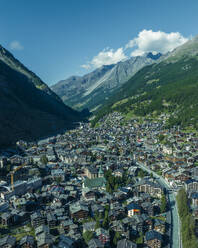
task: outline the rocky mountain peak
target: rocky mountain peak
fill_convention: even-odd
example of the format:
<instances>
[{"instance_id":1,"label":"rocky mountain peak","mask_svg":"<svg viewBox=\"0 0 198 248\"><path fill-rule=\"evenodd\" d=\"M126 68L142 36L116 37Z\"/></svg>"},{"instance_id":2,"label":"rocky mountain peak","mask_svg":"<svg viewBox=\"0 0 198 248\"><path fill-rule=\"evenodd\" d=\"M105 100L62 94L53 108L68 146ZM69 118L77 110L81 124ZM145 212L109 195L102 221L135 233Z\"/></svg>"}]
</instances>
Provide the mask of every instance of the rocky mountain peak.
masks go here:
<instances>
[{"instance_id":1,"label":"rocky mountain peak","mask_svg":"<svg viewBox=\"0 0 198 248\"><path fill-rule=\"evenodd\" d=\"M157 53L155 54L151 52L150 52L148 53L147 53L146 57L151 59L153 60L157 60L163 55L161 53Z\"/></svg>"}]
</instances>

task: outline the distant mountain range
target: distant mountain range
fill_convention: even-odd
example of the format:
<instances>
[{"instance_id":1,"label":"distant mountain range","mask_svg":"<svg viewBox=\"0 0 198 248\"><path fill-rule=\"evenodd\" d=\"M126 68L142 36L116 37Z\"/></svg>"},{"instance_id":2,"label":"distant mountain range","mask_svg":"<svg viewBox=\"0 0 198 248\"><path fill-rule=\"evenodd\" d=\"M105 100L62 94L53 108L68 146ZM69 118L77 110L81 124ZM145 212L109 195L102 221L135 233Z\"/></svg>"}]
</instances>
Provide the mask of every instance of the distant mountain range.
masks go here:
<instances>
[{"instance_id":1,"label":"distant mountain range","mask_svg":"<svg viewBox=\"0 0 198 248\"><path fill-rule=\"evenodd\" d=\"M20 139L32 140L43 136L50 135L58 131L72 126L74 122L81 120L81 114L78 112L73 110L65 105L59 97L35 74L29 70L21 63L13 57L13 55L0 45L0 146L8 145L15 142Z\"/></svg>"},{"instance_id":2,"label":"distant mountain range","mask_svg":"<svg viewBox=\"0 0 198 248\"><path fill-rule=\"evenodd\" d=\"M115 111L121 112L129 117L138 116L144 116L154 118L162 114L167 117L167 126L179 125L186 126L191 125L198 129L198 36L177 48L172 52L168 54L164 57L159 59L160 63L153 64L145 67L140 70L132 77L114 94L110 98L105 105L98 110L97 115L93 122L94 125L98 120L106 114Z\"/></svg>"},{"instance_id":3,"label":"distant mountain range","mask_svg":"<svg viewBox=\"0 0 198 248\"><path fill-rule=\"evenodd\" d=\"M154 63L161 57L160 53L155 55L151 53L149 53L144 56L133 57L126 61L115 64L109 65L105 65L82 77L77 76L73 76L65 80L63 80L52 86L51 88L56 94L60 96L65 103L71 107L81 110L85 108L89 108L89 110L94 111L104 103L114 91L120 87L139 70L145 66Z\"/></svg>"},{"instance_id":4,"label":"distant mountain range","mask_svg":"<svg viewBox=\"0 0 198 248\"><path fill-rule=\"evenodd\" d=\"M0 146L5 146L15 142L20 139L31 140L40 138L44 136L51 135L64 129L72 127L74 123L83 120L83 113L79 112L65 105L64 102L71 106L81 110L87 108L93 111L95 116L93 123L94 125L104 115L114 111L118 111L128 116L147 116L154 118L162 114L167 116L167 125L192 125L198 129L198 37L196 37L166 55L148 53L143 56L133 57L128 60L117 64L103 66L88 74L82 77L73 76L66 80L61 81L50 88L35 74L28 69L21 63L9 52L0 45L0 142Z\"/></svg>"}]
</instances>

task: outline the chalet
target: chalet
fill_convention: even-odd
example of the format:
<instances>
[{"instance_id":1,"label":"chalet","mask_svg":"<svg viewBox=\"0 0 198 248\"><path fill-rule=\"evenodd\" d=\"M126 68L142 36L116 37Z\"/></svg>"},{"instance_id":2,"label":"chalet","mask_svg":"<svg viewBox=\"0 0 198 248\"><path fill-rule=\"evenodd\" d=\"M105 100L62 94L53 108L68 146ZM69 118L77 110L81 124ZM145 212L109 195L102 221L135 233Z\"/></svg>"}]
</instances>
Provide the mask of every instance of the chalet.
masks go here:
<instances>
[{"instance_id":1,"label":"chalet","mask_svg":"<svg viewBox=\"0 0 198 248\"><path fill-rule=\"evenodd\" d=\"M155 219L154 226L154 230L162 234L166 233L165 232L165 222L164 221L159 219Z\"/></svg>"},{"instance_id":2,"label":"chalet","mask_svg":"<svg viewBox=\"0 0 198 248\"><path fill-rule=\"evenodd\" d=\"M135 215L131 217L129 218L131 218L131 222L130 224L133 228L135 230L139 232L143 232L145 228L145 219L143 214L141 215Z\"/></svg>"},{"instance_id":3,"label":"chalet","mask_svg":"<svg viewBox=\"0 0 198 248\"><path fill-rule=\"evenodd\" d=\"M54 169L56 170L51 170L51 175L53 180L58 180L56 179L60 180L59 179L62 181L66 180L65 179L65 172L61 169Z\"/></svg>"},{"instance_id":4,"label":"chalet","mask_svg":"<svg viewBox=\"0 0 198 248\"><path fill-rule=\"evenodd\" d=\"M174 179L174 175L176 172L176 170L170 169L169 169L165 171L164 170L163 175L167 181L171 180L172 179L173 180Z\"/></svg>"},{"instance_id":5,"label":"chalet","mask_svg":"<svg viewBox=\"0 0 198 248\"><path fill-rule=\"evenodd\" d=\"M14 191L9 191L12 190L8 187L6 187L6 188L3 192L2 191L0 195L3 200L7 201L8 200L13 196L14 196Z\"/></svg>"},{"instance_id":6,"label":"chalet","mask_svg":"<svg viewBox=\"0 0 198 248\"><path fill-rule=\"evenodd\" d=\"M15 215L14 215L9 212L6 212L2 214L0 218L1 218L1 224L4 226L11 226L15 221L15 217L16 219Z\"/></svg>"},{"instance_id":7,"label":"chalet","mask_svg":"<svg viewBox=\"0 0 198 248\"><path fill-rule=\"evenodd\" d=\"M103 245L105 245L109 244L110 238L109 231L102 228L98 228L97 230L96 228L96 235Z\"/></svg>"},{"instance_id":8,"label":"chalet","mask_svg":"<svg viewBox=\"0 0 198 248\"><path fill-rule=\"evenodd\" d=\"M190 180L190 176L188 176L183 173L180 173L176 175L175 176L174 180L177 182L184 182L188 180L189 178Z\"/></svg>"},{"instance_id":9,"label":"chalet","mask_svg":"<svg viewBox=\"0 0 198 248\"><path fill-rule=\"evenodd\" d=\"M158 197L160 198L163 192L163 191L162 187L158 184L153 182L146 179L144 179L134 185L134 187L136 187L140 193L141 192L149 193L151 196Z\"/></svg>"},{"instance_id":10,"label":"chalet","mask_svg":"<svg viewBox=\"0 0 198 248\"><path fill-rule=\"evenodd\" d=\"M198 192L193 192L191 195L192 203L193 208L194 207L198 207Z\"/></svg>"},{"instance_id":11,"label":"chalet","mask_svg":"<svg viewBox=\"0 0 198 248\"><path fill-rule=\"evenodd\" d=\"M4 169L7 164L7 157L1 156L0 159L0 166L1 170L3 167Z\"/></svg>"},{"instance_id":12,"label":"chalet","mask_svg":"<svg viewBox=\"0 0 198 248\"><path fill-rule=\"evenodd\" d=\"M9 158L9 159L11 163L11 164L18 165L23 164L25 162L25 158L19 155L13 155L13 156Z\"/></svg>"},{"instance_id":13,"label":"chalet","mask_svg":"<svg viewBox=\"0 0 198 248\"><path fill-rule=\"evenodd\" d=\"M29 236L25 236L20 240L20 244L19 242L21 248L35 248L36 246L35 240L33 236L27 235Z\"/></svg>"},{"instance_id":14,"label":"chalet","mask_svg":"<svg viewBox=\"0 0 198 248\"><path fill-rule=\"evenodd\" d=\"M195 220L197 223L198 215L198 207L195 207L191 210L194 210L192 211L194 218L195 216Z\"/></svg>"},{"instance_id":15,"label":"chalet","mask_svg":"<svg viewBox=\"0 0 198 248\"><path fill-rule=\"evenodd\" d=\"M120 233L124 234L125 228L123 224L122 225L121 221L115 219L115 220L111 222L111 229L115 231L116 232L117 231L118 232L122 232Z\"/></svg>"},{"instance_id":16,"label":"chalet","mask_svg":"<svg viewBox=\"0 0 198 248\"><path fill-rule=\"evenodd\" d=\"M45 225L44 226L43 224L35 228L35 235L37 236L43 233L49 233L49 227Z\"/></svg>"},{"instance_id":17,"label":"chalet","mask_svg":"<svg viewBox=\"0 0 198 248\"><path fill-rule=\"evenodd\" d=\"M192 167L192 175L198 177L198 167L194 167L193 169Z\"/></svg>"},{"instance_id":18,"label":"chalet","mask_svg":"<svg viewBox=\"0 0 198 248\"><path fill-rule=\"evenodd\" d=\"M152 230L153 228L153 219L149 217L145 219L145 225L148 226L144 229L148 230Z\"/></svg>"},{"instance_id":19,"label":"chalet","mask_svg":"<svg viewBox=\"0 0 198 248\"><path fill-rule=\"evenodd\" d=\"M94 231L95 229L96 222L94 221L90 222L88 222L83 224L83 233L87 231Z\"/></svg>"},{"instance_id":20,"label":"chalet","mask_svg":"<svg viewBox=\"0 0 198 248\"><path fill-rule=\"evenodd\" d=\"M82 196L83 196L85 200L91 200L95 201L95 192L94 191L89 189L90 188L83 188L82 191Z\"/></svg>"},{"instance_id":21,"label":"chalet","mask_svg":"<svg viewBox=\"0 0 198 248\"><path fill-rule=\"evenodd\" d=\"M40 212L36 212L32 214L31 217L31 225L35 228L43 224L45 224L45 219L41 214Z\"/></svg>"},{"instance_id":22,"label":"chalet","mask_svg":"<svg viewBox=\"0 0 198 248\"><path fill-rule=\"evenodd\" d=\"M137 175L138 167L134 166L131 166L128 170L129 175L134 176L136 176Z\"/></svg>"},{"instance_id":23,"label":"chalet","mask_svg":"<svg viewBox=\"0 0 198 248\"><path fill-rule=\"evenodd\" d=\"M125 172L121 169L119 169L115 170L112 174L116 177L122 177L123 176L123 172Z\"/></svg>"},{"instance_id":24,"label":"chalet","mask_svg":"<svg viewBox=\"0 0 198 248\"><path fill-rule=\"evenodd\" d=\"M123 240L119 240L117 244L117 248L137 248L137 244L135 244L135 243L131 241L126 239L121 239Z\"/></svg>"},{"instance_id":25,"label":"chalet","mask_svg":"<svg viewBox=\"0 0 198 248\"><path fill-rule=\"evenodd\" d=\"M60 227L61 225L61 227L64 231L66 233L70 231L71 227L72 224L73 226L73 221L71 219L67 219L69 220L62 221Z\"/></svg>"},{"instance_id":26,"label":"chalet","mask_svg":"<svg viewBox=\"0 0 198 248\"><path fill-rule=\"evenodd\" d=\"M104 212L104 207L102 205L98 204L93 204L92 202L91 207L91 212L92 216L97 215L99 213L103 214Z\"/></svg>"},{"instance_id":27,"label":"chalet","mask_svg":"<svg viewBox=\"0 0 198 248\"><path fill-rule=\"evenodd\" d=\"M60 239L58 245L59 248L72 248L76 247L75 242L76 244L75 240L69 237L62 234L61 236L60 234Z\"/></svg>"},{"instance_id":28,"label":"chalet","mask_svg":"<svg viewBox=\"0 0 198 248\"><path fill-rule=\"evenodd\" d=\"M140 214L141 213L141 209L139 205L135 203L130 203L127 207L128 217L131 217L137 214Z\"/></svg>"},{"instance_id":29,"label":"chalet","mask_svg":"<svg viewBox=\"0 0 198 248\"><path fill-rule=\"evenodd\" d=\"M16 244L16 238L12 236L8 235L9 236L6 236L0 239L0 247L3 248L14 248Z\"/></svg>"},{"instance_id":30,"label":"chalet","mask_svg":"<svg viewBox=\"0 0 198 248\"><path fill-rule=\"evenodd\" d=\"M148 247L151 248L161 248L162 246L162 236L159 232L152 230L147 232L146 231L145 237L145 241Z\"/></svg>"},{"instance_id":31,"label":"chalet","mask_svg":"<svg viewBox=\"0 0 198 248\"><path fill-rule=\"evenodd\" d=\"M186 180L184 183L184 184L186 191L192 190L197 191L198 191L198 181L193 179L188 179L190 180Z\"/></svg>"},{"instance_id":32,"label":"chalet","mask_svg":"<svg viewBox=\"0 0 198 248\"><path fill-rule=\"evenodd\" d=\"M56 162L57 160L56 156L52 154L46 156L48 161L51 162Z\"/></svg>"},{"instance_id":33,"label":"chalet","mask_svg":"<svg viewBox=\"0 0 198 248\"><path fill-rule=\"evenodd\" d=\"M0 213L7 211L9 208L9 203L6 201L0 199Z\"/></svg>"},{"instance_id":34,"label":"chalet","mask_svg":"<svg viewBox=\"0 0 198 248\"><path fill-rule=\"evenodd\" d=\"M29 220L29 213L25 211L27 210L24 211L20 210L19 214L18 212L17 220L18 224L22 224Z\"/></svg>"},{"instance_id":35,"label":"chalet","mask_svg":"<svg viewBox=\"0 0 198 248\"><path fill-rule=\"evenodd\" d=\"M153 216L154 214L154 208L152 204L153 203L147 202L143 202L141 205L142 208L144 213L146 213L150 216Z\"/></svg>"},{"instance_id":36,"label":"chalet","mask_svg":"<svg viewBox=\"0 0 198 248\"><path fill-rule=\"evenodd\" d=\"M173 151L172 147L168 146L163 146L163 153L166 154L171 155Z\"/></svg>"},{"instance_id":37,"label":"chalet","mask_svg":"<svg viewBox=\"0 0 198 248\"><path fill-rule=\"evenodd\" d=\"M74 204L70 206L70 213L72 218L81 219L87 218L89 214L89 210L88 207L77 202L77 203Z\"/></svg>"},{"instance_id":38,"label":"chalet","mask_svg":"<svg viewBox=\"0 0 198 248\"><path fill-rule=\"evenodd\" d=\"M49 228L54 228L56 226L57 222L55 215L51 213L48 213L47 216L47 223Z\"/></svg>"},{"instance_id":39,"label":"chalet","mask_svg":"<svg viewBox=\"0 0 198 248\"><path fill-rule=\"evenodd\" d=\"M40 248L51 248L53 244L53 242L52 238L50 234L46 233L42 232L44 233L42 233L36 237L37 243L37 247Z\"/></svg>"},{"instance_id":40,"label":"chalet","mask_svg":"<svg viewBox=\"0 0 198 248\"><path fill-rule=\"evenodd\" d=\"M95 238L91 239L88 243L88 248L104 248L104 247L103 243L98 239Z\"/></svg>"}]
</instances>

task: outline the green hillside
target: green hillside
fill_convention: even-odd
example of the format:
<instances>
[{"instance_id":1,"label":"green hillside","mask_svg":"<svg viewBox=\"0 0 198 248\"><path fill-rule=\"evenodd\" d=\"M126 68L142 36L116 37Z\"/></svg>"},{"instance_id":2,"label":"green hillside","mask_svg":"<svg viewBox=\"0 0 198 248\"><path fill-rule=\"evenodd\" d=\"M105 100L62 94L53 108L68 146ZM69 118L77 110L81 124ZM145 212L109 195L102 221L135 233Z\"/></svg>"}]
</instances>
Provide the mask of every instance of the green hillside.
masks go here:
<instances>
[{"instance_id":1,"label":"green hillside","mask_svg":"<svg viewBox=\"0 0 198 248\"><path fill-rule=\"evenodd\" d=\"M185 44L185 50L187 46L188 54L182 53L182 47L172 53L173 54L160 63L145 67L137 73L114 95L110 99L98 112L95 119L93 121L93 125L103 116L108 113L114 111L118 111L125 114L130 113L136 116L149 116L153 117L158 116L162 113L166 113L168 118L167 125L181 125L186 126L191 124L197 128L198 126L198 56L194 51L193 55L189 53L190 48ZM190 41L190 46L194 45L192 41Z\"/></svg>"}]
</instances>

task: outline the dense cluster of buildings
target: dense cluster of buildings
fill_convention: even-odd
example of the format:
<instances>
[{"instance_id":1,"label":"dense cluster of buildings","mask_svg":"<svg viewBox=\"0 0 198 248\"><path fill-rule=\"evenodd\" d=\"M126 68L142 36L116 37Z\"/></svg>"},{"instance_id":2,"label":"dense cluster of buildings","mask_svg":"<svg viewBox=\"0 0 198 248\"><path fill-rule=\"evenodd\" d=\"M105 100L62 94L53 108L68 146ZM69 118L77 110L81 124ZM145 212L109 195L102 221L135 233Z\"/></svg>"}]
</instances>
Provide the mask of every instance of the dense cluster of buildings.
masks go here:
<instances>
[{"instance_id":1,"label":"dense cluster of buildings","mask_svg":"<svg viewBox=\"0 0 198 248\"><path fill-rule=\"evenodd\" d=\"M171 230L171 215L168 209L161 215L161 197L165 194L164 189L155 178L144 174L136 165L136 161L143 164L163 176L175 191L181 187L185 187L191 200L191 207L194 217L198 217L198 167L196 167L198 142L197 133L185 132L175 128L167 131L163 125L163 121L157 122L131 120L123 125L123 118L119 113L114 113L102 120L99 127L93 129L87 124L82 124L76 129L57 136L45 139L38 142L28 142L20 141L16 144L21 151L17 153L11 149L0 152L0 247L46 248L50 247L59 248L86 247L92 248L107 247L129 248L144 247L157 248L170 246Z\"/></svg>"}]
</instances>

